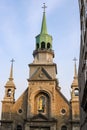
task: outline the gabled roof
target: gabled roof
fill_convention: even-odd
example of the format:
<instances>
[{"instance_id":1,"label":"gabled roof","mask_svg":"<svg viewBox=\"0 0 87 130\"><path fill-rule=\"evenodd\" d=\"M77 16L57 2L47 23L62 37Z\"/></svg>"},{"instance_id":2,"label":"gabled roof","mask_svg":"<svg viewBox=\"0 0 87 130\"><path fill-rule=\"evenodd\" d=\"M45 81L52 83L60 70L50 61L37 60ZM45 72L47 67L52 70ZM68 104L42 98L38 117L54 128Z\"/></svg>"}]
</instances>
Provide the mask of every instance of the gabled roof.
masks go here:
<instances>
[{"instance_id":1,"label":"gabled roof","mask_svg":"<svg viewBox=\"0 0 87 130\"><path fill-rule=\"evenodd\" d=\"M39 121L43 120L41 121L47 121L48 119L48 118L40 113L36 115L31 118L31 120L36 121L37 120L41 120Z\"/></svg>"},{"instance_id":2,"label":"gabled roof","mask_svg":"<svg viewBox=\"0 0 87 130\"><path fill-rule=\"evenodd\" d=\"M57 121L56 118L49 118L46 116L40 113L36 115L34 115L31 119L30 117L30 121L47 121L45 122L50 121Z\"/></svg>"},{"instance_id":3,"label":"gabled roof","mask_svg":"<svg viewBox=\"0 0 87 130\"><path fill-rule=\"evenodd\" d=\"M44 68L45 67L38 67L37 69L30 78L29 80L52 80L52 78Z\"/></svg>"}]
</instances>

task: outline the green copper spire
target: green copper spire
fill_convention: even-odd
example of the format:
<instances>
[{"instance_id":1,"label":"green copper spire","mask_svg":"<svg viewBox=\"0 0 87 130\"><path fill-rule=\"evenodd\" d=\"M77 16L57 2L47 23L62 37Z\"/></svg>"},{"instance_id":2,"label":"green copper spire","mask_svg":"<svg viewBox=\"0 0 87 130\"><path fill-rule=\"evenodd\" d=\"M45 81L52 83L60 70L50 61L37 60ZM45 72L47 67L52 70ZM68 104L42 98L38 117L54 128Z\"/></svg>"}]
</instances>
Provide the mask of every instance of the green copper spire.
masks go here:
<instances>
[{"instance_id":1,"label":"green copper spire","mask_svg":"<svg viewBox=\"0 0 87 130\"><path fill-rule=\"evenodd\" d=\"M47 33L46 19L45 10L45 8L47 8L45 5L45 3L42 4L44 4L42 8L44 9L43 14L42 23L41 30L40 34L36 36L36 50L50 50L51 52L52 48L52 36Z\"/></svg>"},{"instance_id":2,"label":"green copper spire","mask_svg":"<svg viewBox=\"0 0 87 130\"><path fill-rule=\"evenodd\" d=\"M44 5L42 8L44 8L43 17L41 30L41 34L47 34L47 29L46 22L45 9L46 8L48 7L45 6L45 3L43 3Z\"/></svg>"}]
</instances>

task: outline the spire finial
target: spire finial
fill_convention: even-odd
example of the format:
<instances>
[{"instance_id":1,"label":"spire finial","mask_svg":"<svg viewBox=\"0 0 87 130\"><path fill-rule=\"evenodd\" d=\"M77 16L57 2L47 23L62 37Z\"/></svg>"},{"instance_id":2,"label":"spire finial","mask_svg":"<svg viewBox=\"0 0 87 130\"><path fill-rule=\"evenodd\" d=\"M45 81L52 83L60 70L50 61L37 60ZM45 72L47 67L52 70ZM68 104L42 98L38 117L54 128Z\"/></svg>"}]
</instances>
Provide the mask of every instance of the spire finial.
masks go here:
<instances>
[{"instance_id":1,"label":"spire finial","mask_svg":"<svg viewBox=\"0 0 87 130\"><path fill-rule=\"evenodd\" d=\"M46 3L43 3L43 7L42 7L44 11L43 11L45 14L45 9L48 7L44 4Z\"/></svg>"},{"instance_id":2,"label":"spire finial","mask_svg":"<svg viewBox=\"0 0 87 130\"><path fill-rule=\"evenodd\" d=\"M74 78L78 77L77 76L76 62L77 60L75 56L73 60L75 65L74 70Z\"/></svg>"},{"instance_id":3,"label":"spire finial","mask_svg":"<svg viewBox=\"0 0 87 130\"><path fill-rule=\"evenodd\" d=\"M45 5L45 3L43 3L43 7L42 8L44 9L43 16L42 24L41 29L41 34L47 34L47 29L46 22L45 9L46 8L47 8Z\"/></svg>"},{"instance_id":4,"label":"spire finial","mask_svg":"<svg viewBox=\"0 0 87 130\"><path fill-rule=\"evenodd\" d=\"M13 62L16 61L12 58L11 62L12 62L13 65Z\"/></svg>"},{"instance_id":5,"label":"spire finial","mask_svg":"<svg viewBox=\"0 0 87 130\"><path fill-rule=\"evenodd\" d=\"M73 60L75 63L75 65L77 60L75 56Z\"/></svg>"},{"instance_id":6,"label":"spire finial","mask_svg":"<svg viewBox=\"0 0 87 130\"><path fill-rule=\"evenodd\" d=\"M13 80L13 62L15 61L12 57L11 63L11 67L9 80Z\"/></svg>"}]
</instances>

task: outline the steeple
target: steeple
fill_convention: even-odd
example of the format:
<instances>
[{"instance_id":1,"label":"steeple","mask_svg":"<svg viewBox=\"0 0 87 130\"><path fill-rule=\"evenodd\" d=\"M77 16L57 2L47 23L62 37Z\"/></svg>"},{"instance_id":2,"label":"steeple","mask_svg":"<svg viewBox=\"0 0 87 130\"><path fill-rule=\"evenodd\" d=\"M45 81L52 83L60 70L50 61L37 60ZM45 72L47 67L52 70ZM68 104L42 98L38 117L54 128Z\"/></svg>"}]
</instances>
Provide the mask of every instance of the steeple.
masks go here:
<instances>
[{"instance_id":1,"label":"steeple","mask_svg":"<svg viewBox=\"0 0 87 130\"><path fill-rule=\"evenodd\" d=\"M76 64L76 60L78 59L75 58L73 59L74 63L74 74L73 81L71 87L71 100L72 114L72 119L73 121L76 120L79 122L80 119L79 114L80 116L79 112L80 114L79 109L79 93L78 82L78 78ZM74 128L74 124L72 127Z\"/></svg>"},{"instance_id":2,"label":"steeple","mask_svg":"<svg viewBox=\"0 0 87 130\"><path fill-rule=\"evenodd\" d=\"M44 6L42 8L44 9L43 16L42 24L41 29L41 34L47 34L47 29L46 22L45 9L46 8L48 7L44 5L46 4L44 3L43 2Z\"/></svg>"},{"instance_id":3,"label":"steeple","mask_svg":"<svg viewBox=\"0 0 87 130\"><path fill-rule=\"evenodd\" d=\"M10 74L9 79L6 84L5 87L5 94L4 101L13 102L15 101L14 96L16 87L15 89L15 85L13 81L13 64L14 60L13 59L11 60L12 64L11 62Z\"/></svg>"},{"instance_id":4,"label":"steeple","mask_svg":"<svg viewBox=\"0 0 87 130\"><path fill-rule=\"evenodd\" d=\"M76 63L76 58L74 58L75 63L74 68L74 78L77 78L77 74Z\"/></svg>"},{"instance_id":5,"label":"steeple","mask_svg":"<svg viewBox=\"0 0 87 130\"><path fill-rule=\"evenodd\" d=\"M46 14L45 10L47 7L46 8L45 3L42 4L44 4L42 8L44 9L43 14L42 22L40 34L36 36L36 47L34 51L33 52L34 59L34 63L38 62L39 63L43 63L41 62L46 63L48 63L48 60L51 61L51 64L54 57L54 51L52 49L52 36L48 34L47 30L46 19ZM42 54L44 58L43 62L42 60Z\"/></svg>"},{"instance_id":6,"label":"steeple","mask_svg":"<svg viewBox=\"0 0 87 130\"><path fill-rule=\"evenodd\" d=\"M78 86L78 78L77 74L76 61L78 59L75 58L73 59L74 63L74 78L72 83L72 87L74 85Z\"/></svg>"},{"instance_id":7,"label":"steeple","mask_svg":"<svg viewBox=\"0 0 87 130\"><path fill-rule=\"evenodd\" d=\"M72 91L71 89L71 100L77 100L77 97L79 101L79 93L78 82L78 78L76 66L76 58L72 59L74 60L74 74L73 81L71 87Z\"/></svg>"},{"instance_id":8,"label":"steeple","mask_svg":"<svg viewBox=\"0 0 87 130\"><path fill-rule=\"evenodd\" d=\"M10 74L9 79L10 81L13 80L13 65L14 59L12 59L11 62L12 62L11 65Z\"/></svg>"}]
</instances>

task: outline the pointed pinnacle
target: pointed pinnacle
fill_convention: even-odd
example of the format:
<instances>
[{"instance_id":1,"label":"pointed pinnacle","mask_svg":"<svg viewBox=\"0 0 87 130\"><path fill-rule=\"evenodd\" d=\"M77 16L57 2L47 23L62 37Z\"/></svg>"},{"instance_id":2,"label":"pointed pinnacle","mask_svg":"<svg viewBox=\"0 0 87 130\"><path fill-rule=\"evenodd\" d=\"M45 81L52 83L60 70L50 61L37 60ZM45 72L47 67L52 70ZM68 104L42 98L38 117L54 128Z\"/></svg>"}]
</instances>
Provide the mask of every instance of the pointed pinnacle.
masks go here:
<instances>
[{"instance_id":1,"label":"pointed pinnacle","mask_svg":"<svg viewBox=\"0 0 87 130\"><path fill-rule=\"evenodd\" d=\"M47 34L47 29L46 22L45 9L46 8L48 7L45 6L45 2L44 5L42 8L44 8L43 17L41 29L41 34Z\"/></svg>"},{"instance_id":2,"label":"pointed pinnacle","mask_svg":"<svg viewBox=\"0 0 87 130\"><path fill-rule=\"evenodd\" d=\"M77 78L77 74L76 63L77 59L75 58L73 59L75 63L74 68L74 78Z\"/></svg>"},{"instance_id":3,"label":"pointed pinnacle","mask_svg":"<svg viewBox=\"0 0 87 130\"><path fill-rule=\"evenodd\" d=\"M11 60L12 64L11 62L11 68L10 73L9 80L13 80L13 65L14 59Z\"/></svg>"}]
</instances>

